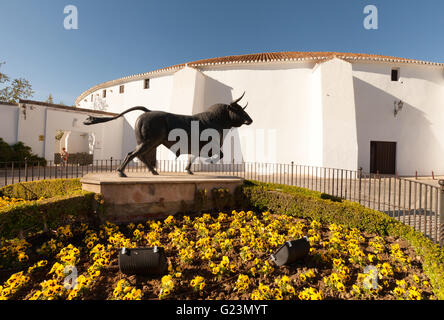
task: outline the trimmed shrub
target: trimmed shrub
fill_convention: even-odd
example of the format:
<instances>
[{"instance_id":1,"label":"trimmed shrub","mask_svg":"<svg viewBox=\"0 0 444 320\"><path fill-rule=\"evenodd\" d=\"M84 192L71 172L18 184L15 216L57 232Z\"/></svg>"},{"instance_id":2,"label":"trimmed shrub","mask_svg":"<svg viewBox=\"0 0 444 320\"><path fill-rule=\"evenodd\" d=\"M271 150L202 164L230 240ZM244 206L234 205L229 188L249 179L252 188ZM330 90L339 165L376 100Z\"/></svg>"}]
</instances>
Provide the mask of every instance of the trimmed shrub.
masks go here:
<instances>
[{"instance_id":1,"label":"trimmed shrub","mask_svg":"<svg viewBox=\"0 0 444 320\"><path fill-rule=\"evenodd\" d=\"M321 199L326 199L330 200L334 202L342 202L343 199L339 197L331 195L324 193L321 194Z\"/></svg>"},{"instance_id":2,"label":"trimmed shrub","mask_svg":"<svg viewBox=\"0 0 444 320\"><path fill-rule=\"evenodd\" d=\"M4 196L24 199L28 201L18 203L0 208L0 234L2 237L11 238L19 236L24 236L49 229L53 229L63 224L72 223L76 221L90 221L94 220L98 211L103 212L103 200L101 195L90 192L82 191L81 186L80 179L53 179L19 183L6 186L0 189L0 195Z\"/></svg>"},{"instance_id":3,"label":"trimmed shrub","mask_svg":"<svg viewBox=\"0 0 444 320\"><path fill-rule=\"evenodd\" d=\"M61 225L82 221L89 221L94 218L102 202L100 195L90 192L83 192L77 195L57 196L52 198L32 201L17 204L17 205L0 208L0 233L2 237L11 238L25 236L50 229L55 229Z\"/></svg>"},{"instance_id":4,"label":"trimmed shrub","mask_svg":"<svg viewBox=\"0 0 444 320\"><path fill-rule=\"evenodd\" d=\"M12 145L10 145L0 138L0 162L4 162L15 161L24 162L25 160L29 162L36 162L34 163L40 162L41 165L45 166L46 162L45 158L40 157L32 153L31 147L27 146L22 142L20 141ZM18 166L24 166L24 163L19 163Z\"/></svg>"},{"instance_id":5,"label":"trimmed shrub","mask_svg":"<svg viewBox=\"0 0 444 320\"><path fill-rule=\"evenodd\" d=\"M8 185L0 189L0 196L4 196L24 199L27 200L36 200L42 198L51 198L57 196L61 196L78 194L82 191L81 186L80 179L51 179L49 180L43 180L28 182L24 182Z\"/></svg>"},{"instance_id":6,"label":"trimmed shrub","mask_svg":"<svg viewBox=\"0 0 444 320\"><path fill-rule=\"evenodd\" d=\"M321 194L297 187L255 182L249 182L243 185L237 196L238 204L244 205L248 203L254 208L260 210L267 210L277 213L286 214L303 218L314 219L323 223L332 223L341 224L348 228L354 228L371 233L375 233L382 236L390 236L399 237L407 241L424 260L423 267L424 271L431 281L434 293L438 299L444 299L444 249L430 240L421 233L381 212L369 209L357 203L345 200L339 202L328 199L322 199Z\"/></svg>"}]
</instances>

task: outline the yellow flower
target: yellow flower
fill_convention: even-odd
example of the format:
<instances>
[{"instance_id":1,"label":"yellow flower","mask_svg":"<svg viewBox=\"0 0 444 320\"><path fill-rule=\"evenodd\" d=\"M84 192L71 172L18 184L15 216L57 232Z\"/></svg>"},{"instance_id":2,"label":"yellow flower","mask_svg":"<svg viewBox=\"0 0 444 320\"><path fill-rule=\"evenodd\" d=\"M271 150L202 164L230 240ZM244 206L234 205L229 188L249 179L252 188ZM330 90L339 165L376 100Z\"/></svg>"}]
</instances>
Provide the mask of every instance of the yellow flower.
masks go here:
<instances>
[{"instance_id":1,"label":"yellow flower","mask_svg":"<svg viewBox=\"0 0 444 320\"><path fill-rule=\"evenodd\" d=\"M341 282L337 282L336 287L338 290L338 291L343 292L345 291L345 287L343 283Z\"/></svg>"},{"instance_id":2,"label":"yellow flower","mask_svg":"<svg viewBox=\"0 0 444 320\"><path fill-rule=\"evenodd\" d=\"M264 285L261 283L259 283L259 290L261 293L265 295L266 294L270 292L270 290L269 286L265 285Z\"/></svg>"},{"instance_id":3,"label":"yellow flower","mask_svg":"<svg viewBox=\"0 0 444 320\"><path fill-rule=\"evenodd\" d=\"M405 291L403 288L398 287L397 286L394 290L395 295L401 296L402 295L406 292Z\"/></svg>"},{"instance_id":4,"label":"yellow flower","mask_svg":"<svg viewBox=\"0 0 444 320\"><path fill-rule=\"evenodd\" d=\"M407 284L406 284L405 280L396 280L396 283L399 287L404 288L405 288Z\"/></svg>"},{"instance_id":5,"label":"yellow flower","mask_svg":"<svg viewBox=\"0 0 444 320\"><path fill-rule=\"evenodd\" d=\"M339 267L344 261L341 259L333 259L333 262L334 266Z\"/></svg>"},{"instance_id":6,"label":"yellow flower","mask_svg":"<svg viewBox=\"0 0 444 320\"><path fill-rule=\"evenodd\" d=\"M358 294L360 294L361 290L360 289L357 285L354 284L352 287L353 291L357 293Z\"/></svg>"},{"instance_id":7,"label":"yellow flower","mask_svg":"<svg viewBox=\"0 0 444 320\"><path fill-rule=\"evenodd\" d=\"M415 290L409 290L409 298L413 300L421 300L421 293L419 291Z\"/></svg>"},{"instance_id":8,"label":"yellow flower","mask_svg":"<svg viewBox=\"0 0 444 320\"><path fill-rule=\"evenodd\" d=\"M287 285L286 289L288 293L293 295L295 294L295 290L293 286L289 285Z\"/></svg>"},{"instance_id":9,"label":"yellow flower","mask_svg":"<svg viewBox=\"0 0 444 320\"><path fill-rule=\"evenodd\" d=\"M47 265L47 261L46 260L42 260L38 262L37 265L38 267L42 267Z\"/></svg>"},{"instance_id":10,"label":"yellow flower","mask_svg":"<svg viewBox=\"0 0 444 320\"><path fill-rule=\"evenodd\" d=\"M275 289L275 293L274 296L276 300L283 300L283 296L281 291L279 289Z\"/></svg>"},{"instance_id":11,"label":"yellow flower","mask_svg":"<svg viewBox=\"0 0 444 320\"><path fill-rule=\"evenodd\" d=\"M171 293L169 289L164 289L163 292L164 295L169 295Z\"/></svg>"},{"instance_id":12,"label":"yellow flower","mask_svg":"<svg viewBox=\"0 0 444 320\"><path fill-rule=\"evenodd\" d=\"M129 287L125 287L123 291L125 293L129 292L129 290L130 292L132 288L128 286Z\"/></svg>"},{"instance_id":13,"label":"yellow flower","mask_svg":"<svg viewBox=\"0 0 444 320\"><path fill-rule=\"evenodd\" d=\"M28 257L24 252L20 252L18 256L18 260L21 262L27 261L28 259Z\"/></svg>"},{"instance_id":14,"label":"yellow flower","mask_svg":"<svg viewBox=\"0 0 444 320\"><path fill-rule=\"evenodd\" d=\"M133 288L131 292L131 295L133 299L135 299L140 298L141 294L141 290L139 289L137 289Z\"/></svg>"},{"instance_id":15,"label":"yellow flower","mask_svg":"<svg viewBox=\"0 0 444 320\"><path fill-rule=\"evenodd\" d=\"M227 256L223 256L221 263L220 262L221 267L225 268L226 267L228 266L229 262L229 258Z\"/></svg>"},{"instance_id":16,"label":"yellow flower","mask_svg":"<svg viewBox=\"0 0 444 320\"><path fill-rule=\"evenodd\" d=\"M37 300L42 294L43 293L39 290L37 291L36 291L30 299L31 300Z\"/></svg>"}]
</instances>

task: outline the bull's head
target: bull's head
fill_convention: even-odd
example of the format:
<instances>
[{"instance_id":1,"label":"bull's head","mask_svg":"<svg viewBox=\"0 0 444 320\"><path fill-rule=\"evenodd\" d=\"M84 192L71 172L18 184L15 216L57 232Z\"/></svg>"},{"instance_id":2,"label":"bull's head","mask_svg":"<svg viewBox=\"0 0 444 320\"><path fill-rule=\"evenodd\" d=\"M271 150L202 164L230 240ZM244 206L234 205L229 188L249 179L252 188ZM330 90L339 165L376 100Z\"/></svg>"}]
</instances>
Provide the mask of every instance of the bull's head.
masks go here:
<instances>
[{"instance_id":1,"label":"bull's head","mask_svg":"<svg viewBox=\"0 0 444 320\"><path fill-rule=\"evenodd\" d=\"M249 125L253 122L249 115L246 113L245 108L247 107L248 103L244 106L246 107L241 107L238 103L243 97L245 95L245 91L242 96L230 103L228 106L230 120L233 127L239 127L245 124Z\"/></svg>"}]
</instances>

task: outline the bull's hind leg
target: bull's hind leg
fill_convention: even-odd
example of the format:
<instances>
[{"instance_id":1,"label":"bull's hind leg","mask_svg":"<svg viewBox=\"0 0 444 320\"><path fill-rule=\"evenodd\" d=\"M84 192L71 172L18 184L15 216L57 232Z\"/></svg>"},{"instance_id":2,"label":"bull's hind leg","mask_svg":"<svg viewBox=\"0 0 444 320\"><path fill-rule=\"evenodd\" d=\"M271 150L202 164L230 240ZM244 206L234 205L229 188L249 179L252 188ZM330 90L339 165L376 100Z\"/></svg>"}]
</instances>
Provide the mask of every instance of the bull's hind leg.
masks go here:
<instances>
[{"instance_id":1,"label":"bull's hind leg","mask_svg":"<svg viewBox=\"0 0 444 320\"><path fill-rule=\"evenodd\" d=\"M196 156L194 155L190 155L190 159L189 157L188 163L185 169L187 173L192 175L194 173L191 170L191 166L194 161L196 158Z\"/></svg>"},{"instance_id":2,"label":"bull's hind leg","mask_svg":"<svg viewBox=\"0 0 444 320\"><path fill-rule=\"evenodd\" d=\"M138 157L148 168L150 172L154 175L159 175L157 171L155 170L156 164L156 151L157 147L154 147L154 148L139 155Z\"/></svg>"},{"instance_id":3,"label":"bull's hind leg","mask_svg":"<svg viewBox=\"0 0 444 320\"><path fill-rule=\"evenodd\" d=\"M146 141L138 145L134 151L128 153L120 167L117 170L118 173L120 177L127 177L124 171L129 162L133 160L134 158L151 149L154 147L155 148L153 143L148 141Z\"/></svg>"}]
</instances>

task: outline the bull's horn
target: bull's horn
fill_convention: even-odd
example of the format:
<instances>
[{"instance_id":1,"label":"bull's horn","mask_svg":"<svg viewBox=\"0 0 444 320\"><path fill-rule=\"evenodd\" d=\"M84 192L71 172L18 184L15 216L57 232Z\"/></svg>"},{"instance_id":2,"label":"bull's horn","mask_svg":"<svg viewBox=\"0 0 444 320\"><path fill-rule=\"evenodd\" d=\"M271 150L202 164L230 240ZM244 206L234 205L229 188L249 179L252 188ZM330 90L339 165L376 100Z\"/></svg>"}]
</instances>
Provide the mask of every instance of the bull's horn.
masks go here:
<instances>
[{"instance_id":1,"label":"bull's horn","mask_svg":"<svg viewBox=\"0 0 444 320\"><path fill-rule=\"evenodd\" d=\"M245 94L245 90L241 97L233 101L231 104L235 104L241 100Z\"/></svg>"},{"instance_id":2,"label":"bull's horn","mask_svg":"<svg viewBox=\"0 0 444 320\"><path fill-rule=\"evenodd\" d=\"M243 109L244 110L245 110L248 104L248 101L247 103Z\"/></svg>"}]
</instances>

